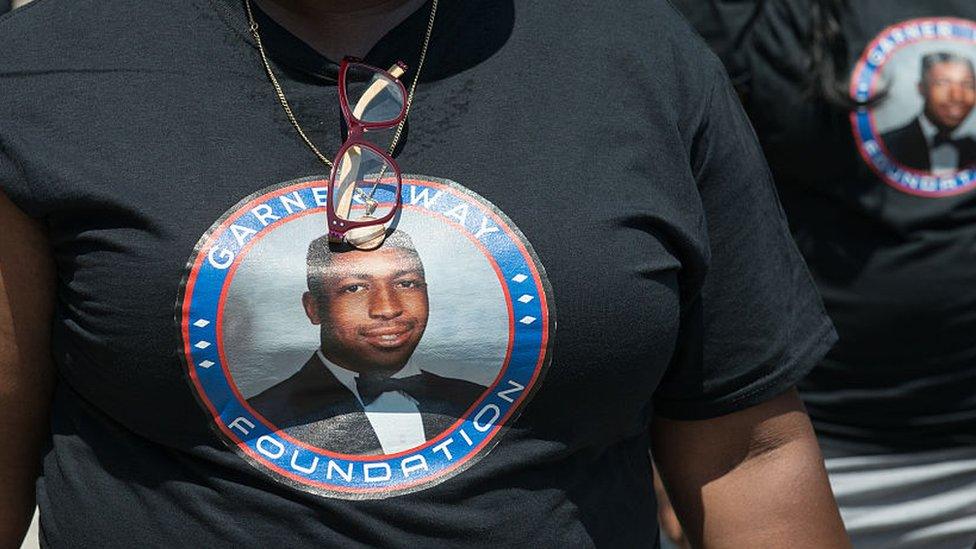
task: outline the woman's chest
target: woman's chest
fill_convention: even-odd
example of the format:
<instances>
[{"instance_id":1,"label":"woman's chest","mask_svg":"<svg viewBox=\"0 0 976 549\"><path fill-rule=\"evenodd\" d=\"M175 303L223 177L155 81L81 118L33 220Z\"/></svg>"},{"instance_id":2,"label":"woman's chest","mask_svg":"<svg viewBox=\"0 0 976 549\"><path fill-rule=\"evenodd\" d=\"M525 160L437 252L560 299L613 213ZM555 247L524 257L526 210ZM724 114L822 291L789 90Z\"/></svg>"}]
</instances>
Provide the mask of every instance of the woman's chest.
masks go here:
<instances>
[{"instance_id":1,"label":"woman's chest","mask_svg":"<svg viewBox=\"0 0 976 549\"><path fill-rule=\"evenodd\" d=\"M130 139L105 140L89 130L85 136L109 162L81 156L47 168L65 191L50 220L61 276L59 332L66 347L63 374L76 389L121 421L165 440L184 427L153 420L176 408L196 407L226 429L239 416L258 426L264 416L249 401L297 374L312 356L353 357L366 368L409 368L482 388L467 419L523 415L523 423L574 440L584 431L610 437L640 429L656 384L670 362L678 327L683 241L699 228L696 202L679 194L688 176L680 150L667 151L667 136L653 136L657 144L606 141L602 129L580 127L570 115L554 120L540 115L515 122L496 113L492 105L456 109L434 109L466 86L463 82L420 98L398 162L404 174L399 187L404 206L390 228L398 235L375 254L336 249L326 244L328 181L321 166L271 101L258 107L240 102L260 92L230 93L176 115L187 97L170 98L156 108L181 121L165 128L132 118L126 124ZM321 89L297 90L296 109L317 142L339 141L328 109L307 107L327 96ZM375 198L391 203L396 187L386 184ZM131 115L137 109L129 103L117 112ZM116 123L104 117L90 128ZM659 147L652 163L647 147Z\"/></svg>"}]
</instances>

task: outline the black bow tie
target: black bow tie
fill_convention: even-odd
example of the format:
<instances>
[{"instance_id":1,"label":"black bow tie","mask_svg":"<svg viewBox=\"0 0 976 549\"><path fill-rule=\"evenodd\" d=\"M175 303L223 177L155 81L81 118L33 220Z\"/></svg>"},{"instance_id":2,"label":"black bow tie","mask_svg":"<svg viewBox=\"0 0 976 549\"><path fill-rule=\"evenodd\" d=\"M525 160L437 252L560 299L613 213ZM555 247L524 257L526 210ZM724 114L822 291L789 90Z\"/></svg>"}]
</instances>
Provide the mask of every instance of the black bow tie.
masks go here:
<instances>
[{"instance_id":1,"label":"black bow tie","mask_svg":"<svg viewBox=\"0 0 976 549\"><path fill-rule=\"evenodd\" d=\"M946 144L950 145L958 149L959 144L959 140L952 138L949 132L945 131L939 131L935 136L933 140L932 149L940 146Z\"/></svg>"},{"instance_id":2,"label":"black bow tie","mask_svg":"<svg viewBox=\"0 0 976 549\"><path fill-rule=\"evenodd\" d=\"M356 379L356 387L364 405L368 405L375 401L381 394L394 391L401 391L415 398L422 393L425 387L423 376L419 374L401 378L397 378L366 374L360 374Z\"/></svg>"}]
</instances>

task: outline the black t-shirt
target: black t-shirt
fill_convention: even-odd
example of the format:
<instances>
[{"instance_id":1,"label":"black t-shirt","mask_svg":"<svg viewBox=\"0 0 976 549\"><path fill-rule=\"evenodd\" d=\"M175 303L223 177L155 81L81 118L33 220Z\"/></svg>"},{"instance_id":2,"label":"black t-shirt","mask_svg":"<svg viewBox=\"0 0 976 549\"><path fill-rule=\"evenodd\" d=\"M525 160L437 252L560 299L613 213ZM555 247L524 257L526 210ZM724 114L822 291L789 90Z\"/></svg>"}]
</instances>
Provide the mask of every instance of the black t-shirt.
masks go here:
<instances>
[{"instance_id":1,"label":"black t-shirt","mask_svg":"<svg viewBox=\"0 0 976 549\"><path fill-rule=\"evenodd\" d=\"M836 347L800 386L819 433L852 452L924 449L976 443L976 191L976 85L972 71L976 58L976 4L967 0L949 1L873 0L852 2L842 15L840 28L848 49L850 94L861 101L884 96L868 108L849 110L812 99L808 76L811 1L794 0L753 2L680 0L679 4L720 54L745 91L745 103L773 170L795 237L810 266L841 338Z\"/></svg>"},{"instance_id":2,"label":"black t-shirt","mask_svg":"<svg viewBox=\"0 0 976 549\"><path fill-rule=\"evenodd\" d=\"M239 2L38 2L0 19L0 183L17 205L49 226L60 281L52 347L61 379L53 407L53 437L38 490L44 538L53 546L518 546L653 545L657 535L647 447L651 414L683 419L710 418L764 402L795 384L823 355L835 337L788 231L759 147L720 65L666 2L534 3L443 0L401 154L404 207L393 233L378 252L336 252L323 245L328 198L324 170L290 125L265 75ZM264 16L260 27L288 99L311 139L330 157L341 143L334 66ZM415 66L429 4L382 39L365 61L386 68L398 59Z\"/></svg>"}]
</instances>

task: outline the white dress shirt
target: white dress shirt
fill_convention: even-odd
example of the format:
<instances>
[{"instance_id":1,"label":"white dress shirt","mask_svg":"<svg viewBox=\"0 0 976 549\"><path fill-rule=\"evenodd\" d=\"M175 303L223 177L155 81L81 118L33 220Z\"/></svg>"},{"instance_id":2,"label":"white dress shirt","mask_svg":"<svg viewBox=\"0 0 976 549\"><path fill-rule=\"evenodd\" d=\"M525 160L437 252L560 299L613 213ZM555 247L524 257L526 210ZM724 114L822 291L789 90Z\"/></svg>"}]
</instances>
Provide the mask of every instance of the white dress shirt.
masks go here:
<instances>
[{"instance_id":1,"label":"white dress shirt","mask_svg":"<svg viewBox=\"0 0 976 549\"><path fill-rule=\"evenodd\" d=\"M416 400L402 391L392 391L383 393L367 406L357 390L356 380L359 374L341 367L328 360L320 350L317 350L318 357L334 376L348 389L352 392L363 406L366 416L378 438L385 454L397 453L423 444L426 440L422 419ZM402 369L390 377L402 378L422 373L417 366L408 361Z\"/></svg>"},{"instance_id":2,"label":"white dress shirt","mask_svg":"<svg viewBox=\"0 0 976 549\"><path fill-rule=\"evenodd\" d=\"M919 118L922 131L927 143L930 161L931 173L938 175L953 175L959 169L959 152L957 148L948 143L943 143L937 147L933 147L933 143L936 136L939 132L939 128L923 113ZM956 133L959 128L949 135L954 139L958 137Z\"/></svg>"}]
</instances>

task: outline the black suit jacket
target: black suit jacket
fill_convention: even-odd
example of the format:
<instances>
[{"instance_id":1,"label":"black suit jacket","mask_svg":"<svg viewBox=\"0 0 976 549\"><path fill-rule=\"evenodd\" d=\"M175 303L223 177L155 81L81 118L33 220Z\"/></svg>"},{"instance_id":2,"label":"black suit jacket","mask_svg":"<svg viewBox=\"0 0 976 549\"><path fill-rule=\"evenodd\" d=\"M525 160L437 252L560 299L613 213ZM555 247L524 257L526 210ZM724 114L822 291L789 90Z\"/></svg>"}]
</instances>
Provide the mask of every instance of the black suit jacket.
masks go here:
<instances>
[{"instance_id":1,"label":"black suit jacket","mask_svg":"<svg viewBox=\"0 0 976 549\"><path fill-rule=\"evenodd\" d=\"M916 118L906 126L887 132L881 136L882 142L895 161L907 167L922 171L931 171L930 151L922 129L920 121ZM959 153L959 162L958 169L962 169L976 166L976 140L970 137L960 139L956 142Z\"/></svg>"},{"instance_id":2,"label":"black suit jacket","mask_svg":"<svg viewBox=\"0 0 976 549\"><path fill-rule=\"evenodd\" d=\"M297 373L247 400L253 408L280 429L303 442L328 450L342 453L371 455L383 453L382 447L357 397L333 375L315 353ZM425 390L422 395L410 395L418 401L426 439L430 440L453 424L487 388L464 380L448 378L422 371Z\"/></svg>"}]
</instances>

